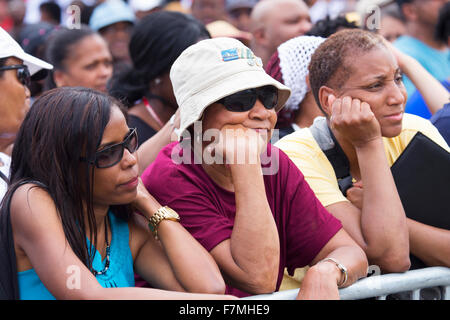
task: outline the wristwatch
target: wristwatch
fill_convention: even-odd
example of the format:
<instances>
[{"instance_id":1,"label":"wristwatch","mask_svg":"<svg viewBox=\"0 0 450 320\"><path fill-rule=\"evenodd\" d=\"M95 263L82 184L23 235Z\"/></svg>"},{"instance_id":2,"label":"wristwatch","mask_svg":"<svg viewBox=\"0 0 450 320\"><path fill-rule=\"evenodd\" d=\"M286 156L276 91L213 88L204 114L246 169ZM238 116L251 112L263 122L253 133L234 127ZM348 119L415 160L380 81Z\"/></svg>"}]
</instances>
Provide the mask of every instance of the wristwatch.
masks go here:
<instances>
[{"instance_id":1,"label":"wristwatch","mask_svg":"<svg viewBox=\"0 0 450 320\"><path fill-rule=\"evenodd\" d=\"M181 221L180 220L180 218L176 211L167 206L165 206L160 208L150 217L148 225L150 230L151 230L155 238L158 239L157 234L157 228L160 222L165 219L177 222Z\"/></svg>"}]
</instances>

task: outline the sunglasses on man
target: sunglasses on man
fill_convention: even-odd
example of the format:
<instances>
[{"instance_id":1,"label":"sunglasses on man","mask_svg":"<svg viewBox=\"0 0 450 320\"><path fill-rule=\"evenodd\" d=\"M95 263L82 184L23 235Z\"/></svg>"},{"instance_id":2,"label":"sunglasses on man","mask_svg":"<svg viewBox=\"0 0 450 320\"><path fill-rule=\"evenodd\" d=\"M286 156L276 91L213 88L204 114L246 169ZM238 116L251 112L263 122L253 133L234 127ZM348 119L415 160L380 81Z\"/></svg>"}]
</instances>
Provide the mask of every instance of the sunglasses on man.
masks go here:
<instances>
[{"instance_id":1,"label":"sunglasses on man","mask_svg":"<svg viewBox=\"0 0 450 320\"><path fill-rule=\"evenodd\" d=\"M16 74L19 82L28 87L30 86L31 80L31 76L28 67L25 65L8 65L10 66L6 66L0 67L0 71L11 70L17 70Z\"/></svg>"},{"instance_id":2,"label":"sunglasses on man","mask_svg":"<svg viewBox=\"0 0 450 320\"><path fill-rule=\"evenodd\" d=\"M129 132L125 138L122 142L107 147L101 150L96 152L93 159L89 160L83 157L80 158L81 161L85 161L99 168L108 168L113 166L118 163L122 160L125 147L130 153L134 153L138 147L138 141L136 128L131 128Z\"/></svg>"},{"instance_id":3,"label":"sunglasses on man","mask_svg":"<svg viewBox=\"0 0 450 320\"><path fill-rule=\"evenodd\" d=\"M269 110L274 108L277 104L278 100L278 90L276 87L269 85L261 87L243 90L230 95L219 100L216 102L225 106L226 109L233 112L245 112L251 110L256 102L258 98L265 108Z\"/></svg>"}]
</instances>

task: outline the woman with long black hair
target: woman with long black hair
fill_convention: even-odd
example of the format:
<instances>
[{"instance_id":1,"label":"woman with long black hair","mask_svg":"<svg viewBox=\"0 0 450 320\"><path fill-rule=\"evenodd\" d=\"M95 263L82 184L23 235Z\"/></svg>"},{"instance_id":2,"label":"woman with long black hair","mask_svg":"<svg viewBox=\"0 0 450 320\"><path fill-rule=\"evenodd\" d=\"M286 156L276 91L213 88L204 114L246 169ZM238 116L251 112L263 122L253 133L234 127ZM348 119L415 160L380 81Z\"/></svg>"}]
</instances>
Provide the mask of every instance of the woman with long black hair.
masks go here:
<instances>
[{"instance_id":1,"label":"woman with long black hair","mask_svg":"<svg viewBox=\"0 0 450 320\"><path fill-rule=\"evenodd\" d=\"M179 218L176 212L167 207L163 207L145 190L139 178L136 155L137 139L136 129L128 127L121 103L104 94L85 88L66 88L52 89L41 96L27 115L18 134L12 156L10 185L1 207L0 224L0 299L178 299L227 298L222 295L181 294L164 290L204 293L224 293L225 287L219 269L211 257L178 222ZM134 288L134 271L140 275L155 288L163 289Z\"/></svg>"}]
</instances>

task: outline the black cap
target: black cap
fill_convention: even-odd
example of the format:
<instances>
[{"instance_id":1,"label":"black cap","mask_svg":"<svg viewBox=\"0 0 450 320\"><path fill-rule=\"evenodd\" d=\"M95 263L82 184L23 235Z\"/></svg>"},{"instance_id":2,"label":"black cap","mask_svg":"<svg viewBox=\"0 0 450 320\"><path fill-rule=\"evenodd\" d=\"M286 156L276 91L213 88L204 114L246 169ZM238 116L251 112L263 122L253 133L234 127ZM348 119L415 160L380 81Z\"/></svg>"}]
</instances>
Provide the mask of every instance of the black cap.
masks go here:
<instances>
[{"instance_id":1,"label":"black cap","mask_svg":"<svg viewBox=\"0 0 450 320\"><path fill-rule=\"evenodd\" d=\"M39 58L45 58L41 55L44 53L40 52L39 48L44 45L52 32L60 27L44 22L40 22L38 23L30 24L26 24L22 29L19 35L19 43L22 48L26 53L30 54ZM46 77L48 73L48 69L42 69L37 72L30 77L34 81L42 80Z\"/></svg>"},{"instance_id":2,"label":"black cap","mask_svg":"<svg viewBox=\"0 0 450 320\"><path fill-rule=\"evenodd\" d=\"M403 4L410 3L411 3L415 0L395 0L395 1L398 5L400 8L401 8Z\"/></svg>"},{"instance_id":3,"label":"black cap","mask_svg":"<svg viewBox=\"0 0 450 320\"><path fill-rule=\"evenodd\" d=\"M46 41L52 32L52 31L60 27L44 22L41 22L33 24L26 24L22 29L19 36L19 43L25 52L35 56L37 55L37 51L40 46L46 43Z\"/></svg>"}]
</instances>

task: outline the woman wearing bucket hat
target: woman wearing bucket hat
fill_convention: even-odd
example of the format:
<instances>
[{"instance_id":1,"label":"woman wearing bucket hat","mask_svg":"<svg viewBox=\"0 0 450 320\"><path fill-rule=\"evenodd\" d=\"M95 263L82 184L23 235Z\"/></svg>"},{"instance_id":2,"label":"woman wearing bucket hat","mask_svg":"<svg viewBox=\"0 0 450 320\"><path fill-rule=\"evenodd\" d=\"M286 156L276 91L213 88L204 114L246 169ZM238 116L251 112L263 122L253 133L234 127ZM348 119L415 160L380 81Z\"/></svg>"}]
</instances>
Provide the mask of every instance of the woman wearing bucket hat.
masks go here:
<instances>
[{"instance_id":1,"label":"woman wearing bucket hat","mask_svg":"<svg viewBox=\"0 0 450 320\"><path fill-rule=\"evenodd\" d=\"M316 299L339 298L338 287L348 286L366 273L367 263L364 253L341 227L340 222L332 217L320 204L305 181L303 176L286 155L268 143L277 118L276 114L289 98L290 90L265 73L260 59L254 56L253 52L237 40L229 38L216 38L201 41L185 50L175 62L170 73L175 95L180 108L181 126L181 141L170 144L162 150L155 161L143 172L142 179L147 188L160 202L175 208L182 218L183 224L191 233L213 256L221 269L227 284L227 292L241 297L278 290L285 266L290 271L311 264L298 297Z\"/></svg>"},{"instance_id":2,"label":"woman wearing bucket hat","mask_svg":"<svg viewBox=\"0 0 450 320\"><path fill-rule=\"evenodd\" d=\"M30 106L30 91L28 87L31 78L38 80L44 76L46 71L52 68L52 65L26 53L20 46L4 29L0 28L0 90L2 93L0 96L0 193L0 202L6 190L9 173L10 156L9 158L10 149L15 139L20 126Z\"/></svg>"}]
</instances>

